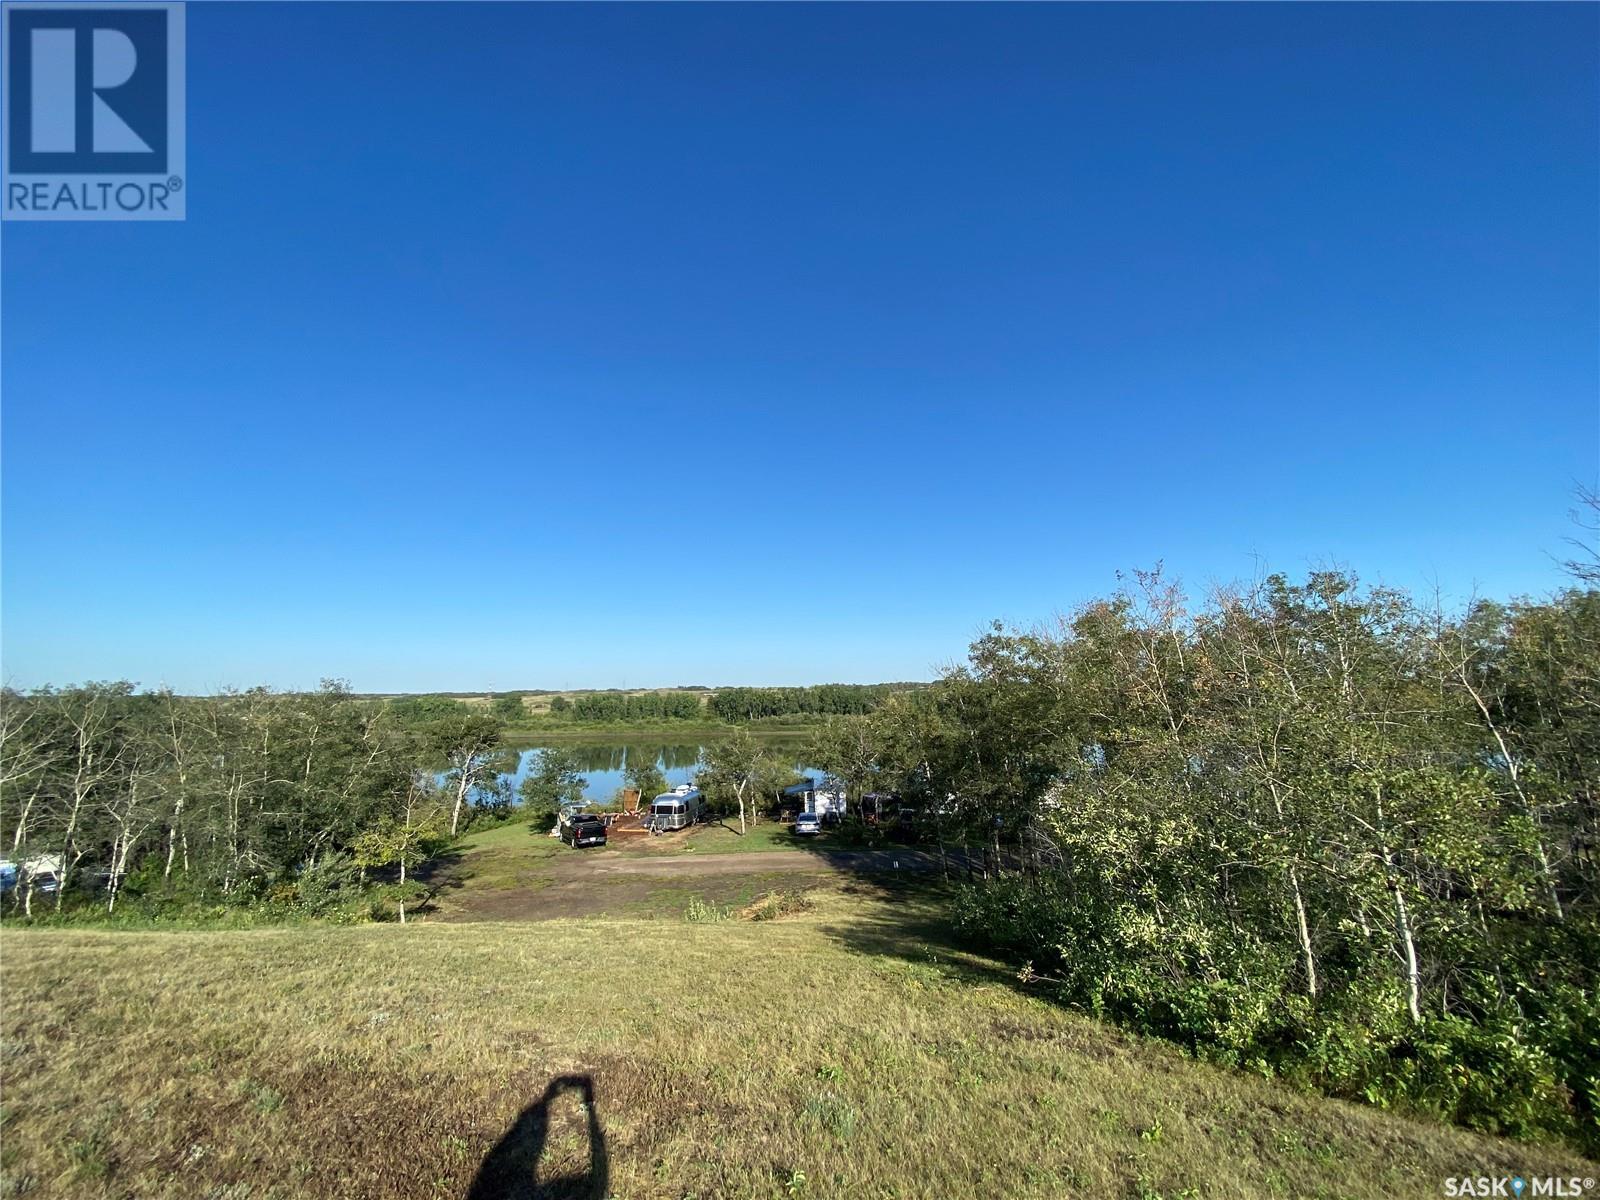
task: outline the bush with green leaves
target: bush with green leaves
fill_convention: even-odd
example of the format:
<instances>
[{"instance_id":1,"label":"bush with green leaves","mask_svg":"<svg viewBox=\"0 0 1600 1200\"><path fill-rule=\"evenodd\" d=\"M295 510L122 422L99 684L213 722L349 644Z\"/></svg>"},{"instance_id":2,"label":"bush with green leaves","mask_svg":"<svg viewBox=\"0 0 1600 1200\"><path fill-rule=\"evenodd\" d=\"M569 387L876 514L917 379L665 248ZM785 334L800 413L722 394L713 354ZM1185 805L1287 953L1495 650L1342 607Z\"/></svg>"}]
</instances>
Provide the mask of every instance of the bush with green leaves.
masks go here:
<instances>
[{"instance_id":1,"label":"bush with green leaves","mask_svg":"<svg viewBox=\"0 0 1600 1200\"><path fill-rule=\"evenodd\" d=\"M1519 1137L1564 1136L1593 1150L1600 1142L1595 1118L1600 1072L1600 1003L1592 991L1568 982L1526 991L1517 1005L1492 1001L1486 980L1478 980L1482 1009L1474 1015L1426 1014L1419 1024L1407 1019L1399 985L1389 979L1311 1001L1294 991L1293 954L1275 954L1265 945L1186 938L1180 929L1142 938L1072 898L1062 879L1007 876L957 888L951 906L957 932L1029 965L1023 978L1066 1003L1140 1031L1179 1043L1200 1057L1283 1077L1334 1095L1428 1114L1484 1131ZM1569 963L1600 962L1600 937L1594 925L1574 922L1564 935L1572 944Z\"/></svg>"}]
</instances>

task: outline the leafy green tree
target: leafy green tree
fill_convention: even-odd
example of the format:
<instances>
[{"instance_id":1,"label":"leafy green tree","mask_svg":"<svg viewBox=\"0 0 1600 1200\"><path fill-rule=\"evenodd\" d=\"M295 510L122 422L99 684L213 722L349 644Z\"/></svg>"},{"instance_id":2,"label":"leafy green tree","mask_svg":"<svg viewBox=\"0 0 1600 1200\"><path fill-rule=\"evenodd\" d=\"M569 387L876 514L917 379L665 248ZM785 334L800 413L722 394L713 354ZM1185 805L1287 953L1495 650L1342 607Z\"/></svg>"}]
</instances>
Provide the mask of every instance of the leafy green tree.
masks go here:
<instances>
[{"instance_id":1,"label":"leafy green tree","mask_svg":"<svg viewBox=\"0 0 1600 1200\"><path fill-rule=\"evenodd\" d=\"M387 702L389 714L404 724L413 725L423 725L443 719L461 716L468 711L468 706L455 698L437 695L401 696Z\"/></svg>"},{"instance_id":2,"label":"leafy green tree","mask_svg":"<svg viewBox=\"0 0 1600 1200\"><path fill-rule=\"evenodd\" d=\"M450 840L445 828L445 812L437 791L419 775L408 790L401 811L387 815L376 824L355 836L352 845L355 860L361 870L397 864L399 869L399 884L406 885L408 865L432 857ZM406 922L406 893L402 890L397 897L399 921Z\"/></svg>"},{"instance_id":3,"label":"leafy green tree","mask_svg":"<svg viewBox=\"0 0 1600 1200\"><path fill-rule=\"evenodd\" d=\"M746 730L740 729L706 751L704 768L696 779L697 784L714 804L738 809L741 836L747 832L747 808L751 808L756 797L774 785L783 771L766 748Z\"/></svg>"},{"instance_id":4,"label":"leafy green tree","mask_svg":"<svg viewBox=\"0 0 1600 1200\"><path fill-rule=\"evenodd\" d=\"M391 821L357 835L352 845L359 865L365 869L398 864L400 882L406 882L408 865L430 855L446 837L441 826L419 825Z\"/></svg>"},{"instance_id":5,"label":"leafy green tree","mask_svg":"<svg viewBox=\"0 0 1600 1200\"><path fill-rule=\"evenodd\" d=\"M520 789L521 800L533 826L547 828L564 808L582 806L587 781L580 773L579 760L573 751L563 748L547 748L540 752L538 765L524 780Z\"/></svg>"},{"instance_id":6,"label":"leafy green tree","mask_svg":"<svg viewBox=\"0 0 1600 1200\"><path fill-rule=\"evenodd\" d=\"M656 758L642 753L637 754L630 752L624 772L625 785L636 790L640 798L641 806L647 806L654 797L665 792L668 786L666 778L658 767Z\"/></svg>"},{"instance_id":7,"label":"leafy green tree","mask_svg":"<svg viewBox=\"0 0 1600 1200\"><path fill-rule=\"evenodd\" d=\"M879 738L867 720L860 717L843 717L831 716L810 738L804 752L804 760L825 770L832 781L846 792L850 803L858 811L864 795L877 789L884 773L881 761L883 756Z\"/></svg>"},{"instance_id":8,"label":"leafy green tree","mask_svg":"<svg viewBox=\"0 0 1600 1200\"><path fill-rule=\"evenodd\" d=\"M491 705L491 711L501 720L510 724L514 724L525 719L528 713L521 693L512 693L496 696Z\"/></svg>"},{"instance_id":9,"label":"leafy green tree","mask_svg":"<svg viewBox=\"0 0 1600 1200\"><path fill-rule=\"evenodd\" d=\"M501 731L499 722L489 715L465 711L440 720L429 731L430 742L447 763L446 782L452 794L450 833L454 836L460 831L462 814L474 790L489 785L498 772Z\"/></svg>"}]
</instances>

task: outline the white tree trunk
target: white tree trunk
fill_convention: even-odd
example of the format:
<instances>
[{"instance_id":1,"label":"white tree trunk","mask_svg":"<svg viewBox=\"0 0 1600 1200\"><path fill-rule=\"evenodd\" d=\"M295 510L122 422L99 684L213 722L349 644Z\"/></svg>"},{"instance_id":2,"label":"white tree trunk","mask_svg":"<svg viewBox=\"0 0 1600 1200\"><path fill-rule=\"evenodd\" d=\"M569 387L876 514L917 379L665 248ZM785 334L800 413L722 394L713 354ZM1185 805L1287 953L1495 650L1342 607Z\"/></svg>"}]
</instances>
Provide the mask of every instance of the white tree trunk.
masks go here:
<instances>
[{"instance_id":1,"label":"white tree trunk","mask_svg":"<svg viewBox=\"0 0 1600 1200\"><path fill-rule=\"evenodd\" d=\"M12 852L14 856L24 840L29 816L34 801L38 794L38 790L36 787L24 806L15 829L12 844Z\"/></svg>"},{"instance_id":2,"label":"white tree trunk","mask_svg":"<svg viewBox=\"0 0 1600 1200\"><path fill-rule=\"evenodd\" d=\"M463 764L457 788L453 807L451 825L451 833L453 837L458 833L460 815L464 804L465 796L471 785L471 773L468 764Z\"/></svg>"},{"instance_id":3,"label":"white tree trunk","mask_svg":"<svg viewBox=\"0 0 1600 1200\"><path fill-rule=\"evenodd\" d=\"M1298 934L1305 968L1307 993L1313 1000L1320 993L1314 954L1309 932L1306 908L1301 890L1297 868L1291 866L1288 873L1296 915Z\"/></svg>"},{"instance_id":4,"label":"white tree trunk","mask_svg":"<svg viewBox=\"0 0 1600 1200\"><path fill-rule=\"evenodd\" d=\"M1408 994L1407 1000L1410 1017L1415 1022L1421 1022L1420 1003L1420 978L1417 953L1408 910L1399 882L1391 880L1391 888L1396 907L1397 932L1402 944Z\"/></svg>"},{"instance_id":5,"label":"white tree trunk","mask_svg":"<svg viewBox=\"0 0 1600 1200\"><path fill-rule=\"evenodd\" d=\"M134 839L134 834L124 832L114 841L111 869L111 876L109 882L108 914L114 912L115 905L120 893L120 887L125 877L127 865Z\"/></svg>"}]
</instances>

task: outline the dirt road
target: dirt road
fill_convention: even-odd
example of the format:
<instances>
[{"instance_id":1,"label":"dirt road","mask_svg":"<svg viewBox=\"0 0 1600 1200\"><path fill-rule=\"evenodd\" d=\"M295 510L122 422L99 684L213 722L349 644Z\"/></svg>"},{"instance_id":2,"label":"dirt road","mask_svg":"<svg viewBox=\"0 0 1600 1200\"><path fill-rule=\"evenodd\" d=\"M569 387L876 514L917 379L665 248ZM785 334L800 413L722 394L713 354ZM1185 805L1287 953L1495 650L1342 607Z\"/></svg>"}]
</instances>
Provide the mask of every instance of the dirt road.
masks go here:
<instances>
[{"instance_id":1,"label":"dirt road","mask_svg":"<svg viewBox=\"0 0 1600 1200\"><path fill-rule=\"evenodd\" d=\"M721 906L741 906L766 891L799 890L837 883L842 875L887 883L901 873L925 876L941 867L938 854L914 849L868 850L819 850L654 855L616 849L565 851L544 861L537 875L518 887L481 886L474 878L472 857L444 874L434 917L445 920L543 920L613 914L617 915L679 917L692 899ZM959 869L959 859L952 855L952 870Z\"/></svg>"},{"instance_id":2,"label":"dirt road","mask_svg":"<svg viewBox=\"0 0 1600 1200\"><path fill-rule=\"evenodd\" d=\"M587 851L583 853L584 867L598 874L684 876L790 872L814 873L832 871L861 874L891 873L897 871L937 871L941 865L937 854L913 849L884 850L824 850L813 853L785 851L710 854L644 855L615 851ZM952 870L959 864L952 855Z\"/></svg>"}]
</instances>

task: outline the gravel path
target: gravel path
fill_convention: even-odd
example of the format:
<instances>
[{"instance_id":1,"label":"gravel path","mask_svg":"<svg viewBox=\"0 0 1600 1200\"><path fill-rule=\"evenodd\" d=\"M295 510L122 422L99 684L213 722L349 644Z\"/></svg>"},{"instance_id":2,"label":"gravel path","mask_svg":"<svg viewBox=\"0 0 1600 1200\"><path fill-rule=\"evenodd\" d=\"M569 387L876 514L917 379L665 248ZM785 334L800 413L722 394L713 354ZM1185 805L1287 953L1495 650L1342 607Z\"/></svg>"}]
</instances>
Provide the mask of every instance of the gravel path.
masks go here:
<instances>
[{"instance_id":1,"label":"gravel path","mask_svg":"<svg viewBox=\"0 0 1600 1200\"><path fill-rule=\"evenodd\" d=\"M718 875L748 873L840 871L854 873L876 873L897 871L937 871L940 865L937 853L909 849L863 850L782 851L708 854L645 855L602 851L586 852L584 857L593 861L583 864L598 873L653 875ZM953 869L959 865L959 858L952 853L951 864Z\"/></svg>"}]
</instances>

